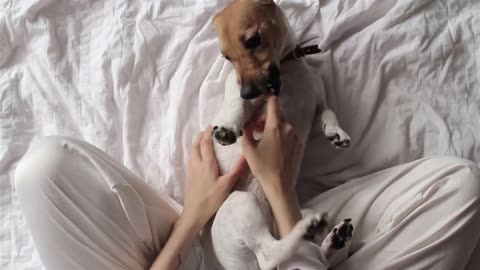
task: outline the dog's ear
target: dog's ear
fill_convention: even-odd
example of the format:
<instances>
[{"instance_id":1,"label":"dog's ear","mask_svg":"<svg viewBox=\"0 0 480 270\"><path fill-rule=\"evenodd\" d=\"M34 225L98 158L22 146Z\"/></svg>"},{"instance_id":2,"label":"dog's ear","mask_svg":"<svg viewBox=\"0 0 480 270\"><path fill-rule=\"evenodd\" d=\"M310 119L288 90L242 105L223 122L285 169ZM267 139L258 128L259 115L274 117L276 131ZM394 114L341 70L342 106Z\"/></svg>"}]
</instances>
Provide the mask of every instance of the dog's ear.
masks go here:
<instances>
[{"instance_id":1,"label":"dog's ear","mask_svg":"<svg viewBox=\"0 0 480 270\"><path fill-rule=\"evenodd\" d=\"M274 1L272 0L256 0L257 3L262 4L274 4Z\"/></svg>"}]
</instances>

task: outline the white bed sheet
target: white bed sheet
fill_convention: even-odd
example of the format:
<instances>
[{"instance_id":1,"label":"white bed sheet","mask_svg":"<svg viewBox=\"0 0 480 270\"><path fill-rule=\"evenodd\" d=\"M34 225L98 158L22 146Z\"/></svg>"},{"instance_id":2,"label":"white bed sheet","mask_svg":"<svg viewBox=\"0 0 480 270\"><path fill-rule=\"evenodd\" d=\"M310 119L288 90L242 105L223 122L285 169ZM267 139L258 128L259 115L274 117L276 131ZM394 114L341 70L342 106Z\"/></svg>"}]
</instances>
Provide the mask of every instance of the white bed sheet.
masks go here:
<instances>
[{"instance_id":1,"label":"white bed sheet","mask_svg":"<svg viewBox=\"0 0 480 270\"><path fill-rule=\"evenodd\" d=\"M13 174L16 164L32 140L43 135L66 135L84 139L103 149L155 187L181 200L185 165L192 137L212 120L222 98L223 81L231 67L221 57L210 20L229 0L97 1L7 0L0 2L0 269L43 269L25 225L14 191ZM328 146L322 137L312 138L303 170L303 180L300 189L304 199L354 177L429 155L454 155L480 162L480 0L359 0L355 1L281 0L280 3L301 40L314 40L328 50L323 54L307 59L326 82L330 104L353 139L351 150L339 151Z\"/></svg>"}]
</instances>

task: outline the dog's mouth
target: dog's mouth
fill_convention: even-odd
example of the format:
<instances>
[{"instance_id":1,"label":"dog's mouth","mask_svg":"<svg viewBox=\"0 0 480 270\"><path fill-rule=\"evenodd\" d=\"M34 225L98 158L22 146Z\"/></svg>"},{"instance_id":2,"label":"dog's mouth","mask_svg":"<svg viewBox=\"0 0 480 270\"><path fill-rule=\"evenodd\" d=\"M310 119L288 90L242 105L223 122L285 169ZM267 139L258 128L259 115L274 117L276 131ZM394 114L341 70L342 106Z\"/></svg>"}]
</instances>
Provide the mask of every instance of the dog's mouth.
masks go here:
<instances>
[{"instance_id":1,"label":"dog's mouth","mask_svg":"<svg viewBox=\"0 0 480 270\"><path fill-rule=\"evenodd\" d=\"M277 65L271 65L268 72L268 76L264 77L259 80L255 81L251 81L241 86L241 97L248 100L257 98L263 95L267 95L271 94L276 96L279 95L281 87L280 71Z\"/></svg>"},{"instance_id":2,"label":"dog's mouth","mask_svg":"<svg viewBox=\"0 0 480 270\"><path fill-rule=\"evenodd\" d=\"M271 94L277 96L279 95L281 87L281 83L280 74L273 76L270 75L271 79L268 80L264 88L264 94Z\"/></svg>"},{"instance_id":3,"label":"dog's mouth","mask_svg":"<svg viewBox=\"0 0 480 270\"><path fill-rule=\"evenodd\" d=\"M241 97L244 99L248 100L255 99L262 96L269 95L273 95L278 96L280 91L281 83L276 83L278 84L268 84L264 87L260 88L255 87L257 86L249 85L242 87L241 92Z\"/></svg>"},{"instance_id":4,"label":"dog's mouth","mask_svg":"<svg viewBox=\"0 0 480 270\"><path fill-rule=\"evenodd\" d=\"M281 86L281 82L279 78L278 81L268 83L265 88L264 93L265 94L269 93L274 95L277 96L279 95L280 90Z\"/></svg>"}]
</instances>

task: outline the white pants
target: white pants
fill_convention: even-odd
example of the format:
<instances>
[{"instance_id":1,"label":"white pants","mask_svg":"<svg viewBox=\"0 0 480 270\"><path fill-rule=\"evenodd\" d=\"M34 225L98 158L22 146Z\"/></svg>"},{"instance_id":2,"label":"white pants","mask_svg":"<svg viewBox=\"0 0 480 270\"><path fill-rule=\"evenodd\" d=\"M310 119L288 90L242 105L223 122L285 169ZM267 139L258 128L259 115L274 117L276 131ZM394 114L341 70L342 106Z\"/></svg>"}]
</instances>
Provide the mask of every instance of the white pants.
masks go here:
<instances>
[{"instance_id":1,"label":"white pants","mask_svg":"<svg viewBox=\"0 0 480 270\"><path fill-rule=\"evenodd\" d=\"M155 191L127 169L90 144L69 138L57 137L47 137L35 143L19 163L15 175L15 186L40 256L47 269L147 269L160 251L181 209L172 199ZM319 195L306 203L307 207L327 212L335 224L345 217L352 217L355 228L351 250L356 252L335 269L446 269L461 269L466 266L480 236L480 169L471 162L456 158L427 158L352 180L347 183ZM182 269L204 269L201 243L196 242L192 252L182 255ZM480 264L471 263L470 269L480 269Z\"/></svg>"}]
</instances>

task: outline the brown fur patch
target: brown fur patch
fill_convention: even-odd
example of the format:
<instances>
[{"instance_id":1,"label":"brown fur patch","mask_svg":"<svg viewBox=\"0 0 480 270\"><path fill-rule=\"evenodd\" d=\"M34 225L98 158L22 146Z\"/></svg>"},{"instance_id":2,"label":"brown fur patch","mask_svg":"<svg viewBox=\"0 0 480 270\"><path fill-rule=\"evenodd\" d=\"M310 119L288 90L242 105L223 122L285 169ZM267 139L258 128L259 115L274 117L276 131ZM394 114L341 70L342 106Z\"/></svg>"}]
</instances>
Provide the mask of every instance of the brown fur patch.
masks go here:
<instances>
[{"instance_id":1,"label":"brown fur patch","mask_svg":"<svg viewBox=\"0 0 480 270\"><path fill-rule=\"evenodd\" d=\"M271 64L279 64L280 59L287 32L282 12L276 4L263 4L253 0L235 0L219 13L215 16L214 21L215 27L220 41L221 51L233 64L237 73L237 77L241 84L248 81L254 81L259 80L263 77L268 76L268 69ZM260 38L260 42L259 46L253 49L246 48L245 41L258 33Z\"/></svg>"}]
</instances>

